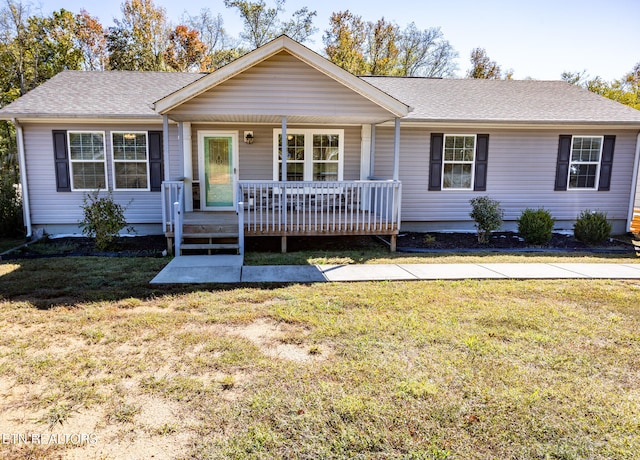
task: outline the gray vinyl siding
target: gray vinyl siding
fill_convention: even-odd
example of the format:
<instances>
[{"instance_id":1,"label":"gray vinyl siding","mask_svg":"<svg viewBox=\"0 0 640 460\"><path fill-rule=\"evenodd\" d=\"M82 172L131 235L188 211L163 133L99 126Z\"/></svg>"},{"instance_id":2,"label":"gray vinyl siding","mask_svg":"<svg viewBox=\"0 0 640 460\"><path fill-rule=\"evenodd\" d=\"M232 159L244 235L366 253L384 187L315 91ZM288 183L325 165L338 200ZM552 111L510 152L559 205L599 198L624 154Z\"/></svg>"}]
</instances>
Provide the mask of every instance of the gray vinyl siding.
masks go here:
<instances>
[{"instance_id":1,"label":"gray vinyl siding","mask_svg":"<svg viewBox=\"0 0 640 460\"><path fill-rule=\"evenodd\" d=\"M194 180L198 181L198 147L197 143L198 131L203 130L212 130L237 131L239 142L239 180L262 180L269 181L273 180L273 129L280 129L281 125L226 125L204 124L192 124L192 154L193 176ZM361 126L302 126L290 125L287 129L314 129L328 129L332 128L343 129L345 134L344 145L344 180L358 180L360 175L360 148ZM254 131L254 144L248 144L243 142L244 131Z\"/></svg>"},{"instance_id":2,"label":"gray vinyl siding","mask_svg":"<svg viewBox=\"0 0 640 460\"><path fill-rule=\"evenodd\" d=\"M383 118L392 117L386 111L362 96L289 54L285 52L281 52L172 110L171 114L177 116L198 116L223 115L251 115L352 116L375 116Z\"/></svg>"},{"instance_id":3,"label":"gray vinyl siding","mask_svg":"<svg viewBox=\"0 0 640 460\"><path fill-rule=\"evenodd\" d=\"M581 210L587 209L607 211L609 219L616 221L618 230L624 225L628 213L636 138L635 132L623 131L575 131L571 130L543 131L527 130L445 129L436 131L447 134L489 134L489 145L487 187L486 192L462 191L428 191L430 144L431 129L402 126L401 133L400 179L403 185L402 210L402 222L449 222L452 228L462 228L464 223L471 224L469 201L473 197L487 195L500 201L505 211L505 221L511 221L511 227L523 209L543 207L549 210L558 221L556 228L571 229L570 224ZM614 159L610 191L582 190L554 191L559 134L588 135L616 135ZM393 154L393 128L377 127L376 134L375 175L388 179L392 176Z\"/></svg>"},{"instance_id":4,"label":"gray vinyl siding","mask_svg":"<svg viewBox=\"0 0 640 460\"><path fill-rule=\"evenodd\" d=\"M126 124L119 125L113 124L104 125L96 124L29 124L23 126L27 175L32 222L35 225L46 226L51 225L53 229L56 224L77 224L82 218L81 207L86 191L57 192L53 153L52 130L63 130L104 131L106 142L107 172L109 188L113 188L111 142L111 131L122 131L126 130L139 131L162 130L162 126ZM125 216L130 224L161 223L161 199L160 192L140 191L113 191L115 201L127 207ZM175 126L170 126L170 151L178 152L177 130ZM170 162L172 173L181 167L182 158L172 158Z\"/></svg>"}]
</instances>

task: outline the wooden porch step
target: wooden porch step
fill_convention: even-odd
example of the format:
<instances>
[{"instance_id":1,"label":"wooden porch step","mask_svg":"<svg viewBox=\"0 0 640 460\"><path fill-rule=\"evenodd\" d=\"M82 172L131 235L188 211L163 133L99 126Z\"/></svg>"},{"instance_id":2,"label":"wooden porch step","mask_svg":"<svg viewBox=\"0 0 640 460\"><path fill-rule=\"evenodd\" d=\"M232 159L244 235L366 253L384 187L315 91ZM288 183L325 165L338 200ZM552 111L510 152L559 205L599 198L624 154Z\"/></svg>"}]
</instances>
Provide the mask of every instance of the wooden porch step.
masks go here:
<instances>
[{"instance_id":1,"label":"wooden porch step","mask_svg":"<svg viewBox=\"0 0 640 460\"><path fill-rule=\"evenodd\" d=\"M199 233L183 233L183 239L209 239L214 238L212 239L223 238L238 238L240 233L236 232L229 232L221 233L217 232Z\"/></svg>"},{"instance_id":2,"label":"wooden porch step","mask_svg":"<svg viewBox=\"0 0 640 460\"><path fill-rule=\"evenodd\" d=\"M180 246L182 250L209 250L232 249L238 249L240 245L232 243L184 243Z\"/></svg>"},{"instance_id":3,"label":"wooden porch step","mask_svg":"<svg viewBox=\"0 0 640 460\"><path fill-rule=\"evenodd\" d=\"M199 225L187 224L185 223L183 226L183 234L212 234L233 233L237 234L239 230L238 224L230 224L220 225L216 224L206 225L197 224Z\"/></svg>"}]
</instances>

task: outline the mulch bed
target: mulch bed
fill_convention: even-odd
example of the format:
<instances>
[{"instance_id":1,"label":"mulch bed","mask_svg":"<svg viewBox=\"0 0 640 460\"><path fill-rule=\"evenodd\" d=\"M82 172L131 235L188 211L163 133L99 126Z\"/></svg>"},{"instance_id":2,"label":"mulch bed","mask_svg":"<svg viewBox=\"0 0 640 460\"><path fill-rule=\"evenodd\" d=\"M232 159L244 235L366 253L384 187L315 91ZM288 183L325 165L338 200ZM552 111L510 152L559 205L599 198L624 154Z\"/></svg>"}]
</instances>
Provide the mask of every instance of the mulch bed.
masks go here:
<instances>
[{"instance_id":1,"label":"mulch bed","mask_svg":"<svg viewBox=\"0 0 640 460\"><path fill-rule=\"evenodd\" d=\"M477 251L584 251L610 253L631 253L636 250L629 237L622 239L613 238L596 246L590 246L578 241L571 235L554 233L550 243L543 245L529 245L515 232L497 232L492 234L488 244L480 244L475 233L442 233L436 232L426 233L406 232L399 235L397 241L398 252L454 252ZM162 257L167 247L166 237L159 235L154 236L123 237L117 239L108 251L98 251L92 239L80 237L47 238L2 256L3 260L66 256L144 257ZM381 239L366 236L330 237L288 237L288 252L308 250L323 251L362 250L379 248L384 246ZM280 252L280 237L252 237L245 239L247 252Z\"/></svg>"},{"instance_id":2,"label":"mulch bed","mask_svg":"<svg viewBox=\"0 0 640 460\"><path fill-rule=\"evenodd\" d=\"M612 238L595 246L590 246L575 239L573 235L554 233L550 242L543 245L531 245L527 243L515 232L494 232L491 236L489 242L485 244L479 243L475 233L402 233L398 238L398 248L410 250L432 250L443 251L476 250L527 250L538 251L551 250L619 252L635 251L632 242Z\"/></svg>"}]
</instances>

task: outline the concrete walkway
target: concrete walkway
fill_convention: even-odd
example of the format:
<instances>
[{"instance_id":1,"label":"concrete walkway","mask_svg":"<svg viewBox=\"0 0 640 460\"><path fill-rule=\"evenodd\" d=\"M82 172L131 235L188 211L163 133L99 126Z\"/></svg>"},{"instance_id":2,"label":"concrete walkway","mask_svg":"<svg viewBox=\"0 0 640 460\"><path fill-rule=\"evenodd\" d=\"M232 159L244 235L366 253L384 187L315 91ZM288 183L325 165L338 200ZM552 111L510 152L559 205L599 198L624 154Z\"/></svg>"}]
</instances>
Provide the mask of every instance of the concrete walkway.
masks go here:
<instances>
[{"instance_id":1,"label":"concrete walkway","mask_svg":"<svg viewBox=\"0 0 640 460\"><path fill-rule=\"evenodd\" d=\"M539 263L521 264L517 263L471 264L402 264L275 266L242 266L242 256L184 256L174 258L150 283L155 284L208 283L297 283L398 280L445 280L480 279L640 279L640 264L613 264L559 263L545 264Z\"/></svg>"}]
</instances>

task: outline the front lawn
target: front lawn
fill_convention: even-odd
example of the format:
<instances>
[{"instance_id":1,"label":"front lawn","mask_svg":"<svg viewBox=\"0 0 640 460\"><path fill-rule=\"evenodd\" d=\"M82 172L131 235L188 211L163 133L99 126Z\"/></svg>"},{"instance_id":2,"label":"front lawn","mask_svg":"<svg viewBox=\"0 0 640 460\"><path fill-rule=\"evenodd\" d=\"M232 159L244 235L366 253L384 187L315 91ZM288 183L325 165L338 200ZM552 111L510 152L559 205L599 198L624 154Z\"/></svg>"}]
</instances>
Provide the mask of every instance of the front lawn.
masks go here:
<instances>
[{"instance_id":1,"label":"front lawn","mask_svg":"<svg viewBox=\"0 0 640 460\"><path fill-rule=\"evenodd\" d=\"M321 458L491 459L496 458L633 459L640 450L640 282L632 281L576 280L546 281L379 282L302 285L150 287L147 283L168 260L149 258L56 258L0 263L0 431L4 433L87 434L88 443L0 443L0 458L12 458Z\"/></svg>"}]
</instances>

